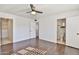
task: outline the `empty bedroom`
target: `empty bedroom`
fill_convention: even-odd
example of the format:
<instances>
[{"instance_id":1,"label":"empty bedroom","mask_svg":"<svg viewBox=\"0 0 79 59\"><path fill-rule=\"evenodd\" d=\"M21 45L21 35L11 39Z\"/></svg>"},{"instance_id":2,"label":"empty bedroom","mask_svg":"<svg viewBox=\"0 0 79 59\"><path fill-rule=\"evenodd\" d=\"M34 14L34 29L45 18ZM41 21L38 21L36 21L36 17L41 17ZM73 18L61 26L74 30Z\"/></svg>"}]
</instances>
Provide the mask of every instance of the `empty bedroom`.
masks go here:
<instances>
[{"instance_id":1,"label":"empty bedroom","mask_svg":"<svg viewBox=\"0 0 79 59\"><path fill-rule=\"evenodd\" d=\"M0 55L79 55L79 4L0 4Z\"/></svg>"}]
</instances>

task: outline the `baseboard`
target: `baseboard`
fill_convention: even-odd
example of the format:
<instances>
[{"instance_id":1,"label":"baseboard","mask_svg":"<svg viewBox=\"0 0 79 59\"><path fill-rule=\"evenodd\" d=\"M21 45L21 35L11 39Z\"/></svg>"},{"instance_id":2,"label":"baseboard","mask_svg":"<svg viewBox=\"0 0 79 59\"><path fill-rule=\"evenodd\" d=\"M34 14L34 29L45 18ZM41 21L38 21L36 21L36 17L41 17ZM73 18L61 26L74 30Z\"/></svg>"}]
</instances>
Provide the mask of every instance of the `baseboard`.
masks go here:
<instances>
[{"instance_id":1,"label":"baseboard","mask_svg":"<svg viewBox=\"0 0 79 59\"><path fill-rule=\"evenodd\" d=\"M74 47L64 44L62 44L60 45L64 45L71 48L78 49L79 51L79 48ZM41 39L41 40L51 43L60 44L56 42L53 42L46 40Z\"/></svg>"},{"instance_id":2,"label":"baseboard","mask_svg":"<svg viewBox=\"0 0 79 59\"><path fill-rule=\"evenodd\" d=\"M12 42L15 44L20 42L27 41L32 39L36 39L34 38L28 38L30 39L20 40L22 41Z\"/></svg>"},{"instance_id":3,"label":"baseboard","mask_svg":"<svg viewBox=\"0 0 79 59\"><path fill-rule=\"evenodd\" d=\"M25 41L31 40L32 39L36 39L34 38L29 38L31 39L27 39L14 42L1 45L0 43L0 46L2 46L10 44L14 44L19 43Z\"/></svg>"},{"instance_id":4,"label":"baseboard","mask_svg":"<svg viewBox=\"0 0 79 59\"><path fill-rule=\"evenodd\" d=\"M75 49L78 49L79 51L79 48L73 47L68 45L64 45Z\"/></svg>"}]
</instances>

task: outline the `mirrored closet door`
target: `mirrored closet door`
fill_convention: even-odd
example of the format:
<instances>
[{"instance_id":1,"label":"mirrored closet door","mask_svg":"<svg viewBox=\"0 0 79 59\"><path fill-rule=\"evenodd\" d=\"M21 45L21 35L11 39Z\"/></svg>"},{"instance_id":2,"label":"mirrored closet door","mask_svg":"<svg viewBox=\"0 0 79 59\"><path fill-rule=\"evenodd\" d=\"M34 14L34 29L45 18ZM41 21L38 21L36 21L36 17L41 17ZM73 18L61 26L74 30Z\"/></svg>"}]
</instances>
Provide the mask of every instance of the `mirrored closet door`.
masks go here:
<instances>
[{"instance_id":1,"label":"mirrored closet door","mask_svg":"<svg viewBox=\"0 0 79 59\"><path fill-rule=\"evenodd\" d=\"M12 19L4 18L0 18L0 45L3 45L8 44L13 42L13 36L12 38L13 34L12 36L13 32L12 34L13 28L13 23Z\"/></svg>"}]
</instances>

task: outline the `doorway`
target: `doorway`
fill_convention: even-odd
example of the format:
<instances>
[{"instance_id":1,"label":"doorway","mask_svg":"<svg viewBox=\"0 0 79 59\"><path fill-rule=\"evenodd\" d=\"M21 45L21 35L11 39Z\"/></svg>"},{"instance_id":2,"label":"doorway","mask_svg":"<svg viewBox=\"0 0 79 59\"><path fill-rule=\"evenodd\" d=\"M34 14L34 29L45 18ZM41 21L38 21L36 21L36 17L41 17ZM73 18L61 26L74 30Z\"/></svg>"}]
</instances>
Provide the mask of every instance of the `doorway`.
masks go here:
<instances>
[{"instance_id":1,"label":"doorway","mask_svg":"<svg viewBox=\"0 0 79 59\"><path fill-rule=\"evenodd\" d=\"M0 18L0 45L3 45L8 44L13 42L13 20L8 18Z\"/></svg>"},{"instance_id":2,"label":"doorway","mask_svg":"<svg viewBox=\"0 0 79 59\"><path fill-rule=\"evenodd\" d=\"M66 18L62 19L57 19L57 43L61 44L65 44L66 42Z\"/></svg>"}]
</instances>

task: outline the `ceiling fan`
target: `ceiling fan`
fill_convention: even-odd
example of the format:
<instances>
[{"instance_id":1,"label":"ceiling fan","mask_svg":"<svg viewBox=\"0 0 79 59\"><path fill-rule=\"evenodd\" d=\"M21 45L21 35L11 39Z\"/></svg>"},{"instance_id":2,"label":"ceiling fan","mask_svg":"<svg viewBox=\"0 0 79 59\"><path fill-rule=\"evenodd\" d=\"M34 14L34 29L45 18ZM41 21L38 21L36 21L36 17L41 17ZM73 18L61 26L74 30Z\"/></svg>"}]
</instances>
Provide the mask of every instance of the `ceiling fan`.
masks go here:
<instances>
[{"instance_id":1,"label":"ceiling fan","mask_svg":"<svg viewBox=\"0 0 79 59\"><path fill-rule=\"evenodd\" d=\"M26 13L30 13L34 15L37 13L38 13L42 14L43 12L35 10L35 6L32 4L30 4L31 9L32 10Z\"/></svg>"}]
</instances>

